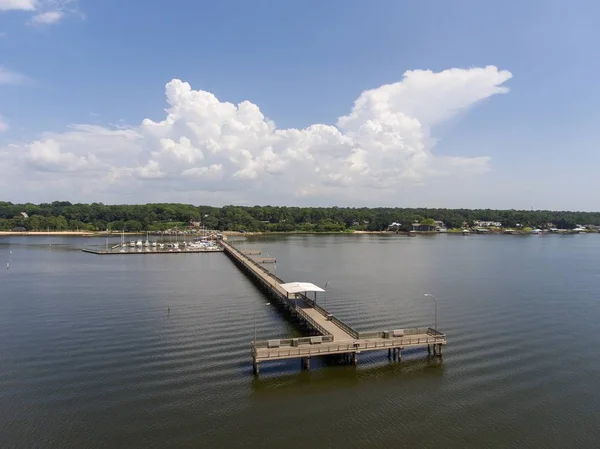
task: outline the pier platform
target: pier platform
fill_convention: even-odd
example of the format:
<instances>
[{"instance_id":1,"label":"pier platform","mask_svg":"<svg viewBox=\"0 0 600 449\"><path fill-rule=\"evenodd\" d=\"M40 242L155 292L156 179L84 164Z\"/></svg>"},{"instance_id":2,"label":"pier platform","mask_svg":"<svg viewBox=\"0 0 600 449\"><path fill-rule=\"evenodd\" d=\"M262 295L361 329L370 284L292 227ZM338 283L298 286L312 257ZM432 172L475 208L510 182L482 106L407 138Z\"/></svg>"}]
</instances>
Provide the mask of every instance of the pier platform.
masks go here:
<instances>
[{"instance_id":1,"label":"pier platform","mask_svg":"<svg viewBox=\"0 0 600 449\"><path fill-rule=\"evenodd\" d=\"M350 363L357 365L360 352L388 350L388 358L398 361L401 359L401 351L407 348L423 347L427 349L428 355L441 356L443 346L447 344L445 334L436 329L430 328L393 329L368 332L359 332L333 315L316 302L317 292L325 291L311 283L286 283L268 270L260 263L226 242L218 242L227 256L275 301L289 311L291 315L307 327L312 335L307 337L287 339L274 339L251 342L251 353L253 361L253 372L259 374L259 364L266 361L274 361L288 359L300 359L302 368L309 369L311 357L320 356L338 356ZM314 293L314 298L310 298L310 292Z\"/></svg>"}]
</instances>

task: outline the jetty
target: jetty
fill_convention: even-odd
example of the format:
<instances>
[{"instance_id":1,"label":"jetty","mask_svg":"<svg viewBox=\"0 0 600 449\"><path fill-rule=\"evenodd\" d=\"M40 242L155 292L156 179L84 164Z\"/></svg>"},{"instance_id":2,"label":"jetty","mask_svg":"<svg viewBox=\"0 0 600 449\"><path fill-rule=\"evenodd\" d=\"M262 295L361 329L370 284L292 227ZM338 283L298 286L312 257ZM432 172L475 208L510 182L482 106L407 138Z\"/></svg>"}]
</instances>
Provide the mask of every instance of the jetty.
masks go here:
<instances>
[{"instance_id":1,"label":"jetty","mask_svg":"<svg viewBox=\"0 0 600 449\"><path fill-rule=\"evenodd\" d=\"M241 251L221 239L219 243L227 256L273 300L289 312L292 317L308 328L310 336L300 338L257 340L250 342L254 374L258 376L260 363L290 359L300 359L302 369L309 370L311 358L323 356L337 357L349 363L358 364L358 355L363 352L387 350L388 358L395 361L401 361L402 350L409 348L426 348L428 355L442 357L442 348L446 343L446 335L435 328L413 328L407 329L399 328L366 332L359 332L329 312L317 302L317 294L326 291L311 282L285 282L265 268L262 263L249 257L249 251Z\"/></svg>"},{"instance_id":2,"label":"jetty","mask_svg":"<svg viewBox=\"0 0 600 449\"><path fill-rule=\"evenodd\" d=\"M267 257L265 258L255 258L251 259L258 263L264 264L271 263L276 263L276 259L275 258Z\"/></svg>"}]
</instances>

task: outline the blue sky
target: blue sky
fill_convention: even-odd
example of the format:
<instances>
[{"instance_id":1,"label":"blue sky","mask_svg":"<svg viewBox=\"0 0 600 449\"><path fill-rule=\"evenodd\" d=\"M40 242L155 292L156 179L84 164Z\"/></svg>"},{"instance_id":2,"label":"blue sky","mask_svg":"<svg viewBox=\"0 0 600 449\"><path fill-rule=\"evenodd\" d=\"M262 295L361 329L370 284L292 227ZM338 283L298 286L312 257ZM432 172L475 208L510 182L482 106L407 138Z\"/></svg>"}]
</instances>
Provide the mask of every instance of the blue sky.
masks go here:
<instances>
[{"instance_id":1,"label":"blue sky","mask_svg":"<svg viewBox=\"0 0 600 449\"><path fill-rule=\"evenodd\" d=\"M107 202L176 201L199 203L429 206L598 210L594 192L600 185L594 170L598 162L600 88L597 82L600 5L593 1L459 2L425 1L287 1L151 1L0 0L0 117L0 168L9 173L0 183L4 200L37 202L58 199ZM232 102L234 110L213 115L201 111L195 91L214 94L219 102ZM176 78L192 91L178 95L175 106L166 103L165 85ZM159 132L141 124L147 118L158 124L165 121L170 107L176 124ZM491 70L470 78L469 71L490 66L511 74L501 79ZM260 113L242 114L235 107L245 100L259 107ZM353 106L358 118L353 127L344 128L338 118L352 114ZM368 106L358 111L353 103L369 88ZM438 80L419 72L406 80L405 71L431 71ZM376 90L387 83L396 86L393 93ZM443 119L429 119L434 111L446 111ZM326 127L303 131L316 123ZM384 114L376 101L387 104ZM410 125L397 117L413 119ZM364 131L375 122L379 127Z\"/></svg>"}]
</instances>

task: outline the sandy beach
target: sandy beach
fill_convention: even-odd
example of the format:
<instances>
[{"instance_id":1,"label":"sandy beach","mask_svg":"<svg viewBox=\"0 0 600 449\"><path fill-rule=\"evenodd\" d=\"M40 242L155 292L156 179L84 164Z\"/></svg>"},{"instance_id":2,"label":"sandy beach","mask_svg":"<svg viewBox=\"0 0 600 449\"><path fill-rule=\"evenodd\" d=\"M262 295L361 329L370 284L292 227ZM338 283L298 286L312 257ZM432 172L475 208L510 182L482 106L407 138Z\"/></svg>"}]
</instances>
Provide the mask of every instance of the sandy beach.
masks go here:
<instances>
[{"instance_id":1,"label":"sandy beach","mask_svg":"<svg viewBox=\"0 0 600 449\"><path fill-rule=\"evenodd\" d=\"M4 231L0 231L0 237L5 236L90 236L103 235L100 233L93 232L87 231L26 231L20 232Z\"/></svg>"}]
</instances>

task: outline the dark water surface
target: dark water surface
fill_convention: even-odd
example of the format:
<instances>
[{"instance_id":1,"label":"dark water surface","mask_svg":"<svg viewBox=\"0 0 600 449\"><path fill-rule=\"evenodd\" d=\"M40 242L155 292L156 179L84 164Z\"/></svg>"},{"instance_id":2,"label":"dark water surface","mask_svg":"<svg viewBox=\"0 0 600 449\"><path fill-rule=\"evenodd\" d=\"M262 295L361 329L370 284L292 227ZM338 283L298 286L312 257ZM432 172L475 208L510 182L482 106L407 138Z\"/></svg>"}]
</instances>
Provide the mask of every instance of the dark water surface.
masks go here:
<instances>
[{"instance_id":1,"label":"dark water surface","mask_svg":"<svg viewBox=\"0 0 600 449\"><path fill-rule=\"evenodd\" d=\"M433 237L367 236L296 236L255 239L234 244L277 258L276 274L287 281L329 282L327 298L321 298L336 315L362 331L433 324L434 305L424 292L438 296L439 327L449 336L442 363L427 360L422 351L406 352L402 364L389 363L385 353L360 354L358 368L312 362L310 373L300 372L298 361L262 365L259 379L252 377L249 343L254 333L254 316L258 338L285 337L299 333L223 254L123 256L94 256L77 251L83 245L105 245L104 239L59 238L0 238L0 448L4 448L175 447L237 448L530 447L600 447L600 235L551 236L446 236Z\"/></svg>"}]
</instances>

